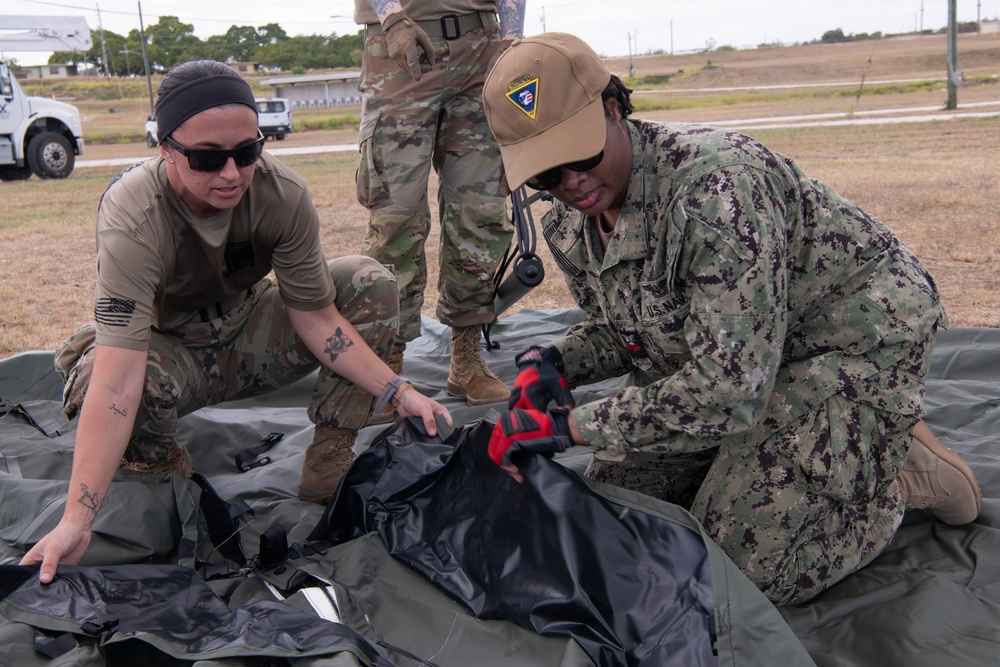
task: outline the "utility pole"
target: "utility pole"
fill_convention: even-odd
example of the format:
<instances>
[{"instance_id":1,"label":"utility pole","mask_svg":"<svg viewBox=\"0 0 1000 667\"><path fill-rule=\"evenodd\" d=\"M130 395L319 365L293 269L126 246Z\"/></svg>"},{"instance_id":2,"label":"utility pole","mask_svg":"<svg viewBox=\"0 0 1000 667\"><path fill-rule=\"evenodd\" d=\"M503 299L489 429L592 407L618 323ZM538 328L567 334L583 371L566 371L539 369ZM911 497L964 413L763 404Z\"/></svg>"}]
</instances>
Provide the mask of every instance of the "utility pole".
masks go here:
<instances>
[{"instance_id":1,"label":"utility pole","mask_svg":"<svg viewBox=\"0 0 1000 667\"><path fill-rule=\"evenodd\" d=\"M102 57L106 79L110 79L109 60L109 53L107 48L99 6L99 4L95 4L97 11L102 49Z\"/></svg>"},{"instance_id":2,"label":"utility pole","mask_svg":"<svg viewBox=\"0 0 1000 667\"><path fill-rule=\"evenodd\" d=\"M137 2L140 25L140 36L142 49L142 53L149 95L150 111L149 117L152 118L154 113L154 102L149 63L141 9L141 2Z\"/></svg>"},{"instance_id":3,"label":"utility pole","mask_svg":"<svg viewBox=\"0 0 1000 667\"><path fill-rule=\"evenodd\" d=\"M948 69L947 74L948 96L946 110L957 110L957 88L962 84L962 73L958 66L957 29L957 0L948 0L948 56L947 61Z\"/></svg>"},{"instance_id":4,"label":"utility pole","mask_svg":"<svg viewBox=\"0 0 1000 667\"><path fill-rule=\"evenodd\" d=\"M545 10L544 5L541 9L542 11L540 20L542 27L542 33L546 32L545 14Z\"/></svg>"},{"instance_id":5,"label":"utility pole","mask_svg":"<svg viewBox=\"0 0 1000 667\"><path fill-rule=\"evenodd\" d=\"M924 0L921 0L920 9L920 24L919 26L920 32L923 32L923 28L924 6Z\"/></svg>"},{"instance_id":6,"label":"utility pole","mask_svg":"<svg viewBox=\"0 0 1000 667\"><path fill-rule=\"evenodd\" d=\"M628 48L629 62L629 66L630 76L634 76L634 70L632 58L632 35L630 31L627 35L629 47Z\"/></svg>"}]
</instances>

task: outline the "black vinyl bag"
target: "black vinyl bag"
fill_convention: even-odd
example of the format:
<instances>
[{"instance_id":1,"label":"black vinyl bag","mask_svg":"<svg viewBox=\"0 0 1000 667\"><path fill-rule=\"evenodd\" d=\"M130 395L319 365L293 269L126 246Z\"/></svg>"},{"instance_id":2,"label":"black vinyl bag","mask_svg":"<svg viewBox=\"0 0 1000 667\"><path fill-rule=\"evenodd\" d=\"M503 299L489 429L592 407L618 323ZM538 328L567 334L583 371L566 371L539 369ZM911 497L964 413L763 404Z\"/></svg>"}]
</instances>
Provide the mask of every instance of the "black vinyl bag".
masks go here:
<instances>
[{"instance_id":1,"label":"black vinyl bag","mask_svg":"<svg viewBox=\"0 0 1000 667\"><path fill-rule=\"evenodd\" d=\"M487 458L486 450L492 424L483 420L455 432L446 442L428 436L416 420L404 420L357 459L309 539L336 543L378 530L389 553L423 575L480 618L506 619L543 635L572 636L597 665L720 665L716 635L715 598L708 546L701 532L686 519L676 522L594 493L592 485L559 464L537 455L525 455L517 462L527 481L520 485Z\"/></svg>"}]
</instances>

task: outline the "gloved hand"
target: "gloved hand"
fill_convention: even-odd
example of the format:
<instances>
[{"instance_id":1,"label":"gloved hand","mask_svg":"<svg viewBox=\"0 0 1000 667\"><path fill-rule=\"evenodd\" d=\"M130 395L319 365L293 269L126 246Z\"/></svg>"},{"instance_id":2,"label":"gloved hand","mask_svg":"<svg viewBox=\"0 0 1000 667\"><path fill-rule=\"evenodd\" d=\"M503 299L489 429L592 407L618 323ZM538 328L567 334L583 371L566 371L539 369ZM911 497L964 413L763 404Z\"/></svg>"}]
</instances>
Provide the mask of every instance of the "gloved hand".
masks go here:
<instances>
[{"instance_id":1,"label":"gloved hand","mask_svg":"<svg viewBox=\"0 0 1000 667\"><path fill-rule=\"evenodd\" d=\"M427 63L434 64L434 49L433 44L427 33L421 28L402 10L389 15L381 25L386 36L387 46L390 58L404 71L408 71L415 81L419 81L421 77L420 59L422 54Z\"/></svg>"},{"instance_id":2,"label":"gloved hand","mask_svg":"<svg viewBox=\"0 0 1000 667\"><path fill-rule=\"evenodd\" d=\"M558 406L574 406L575 402L569 388L568 383L559 369L561 362L558 351L552 347L533 346L514 358L519 371L507 405L510 410L517 408L525 409L546 410L550 402L554 400Z\"/></svg>"},{"instance_id":3,"label":"gloved hand","mask_svg":"<svg viewBox=\"0 0 1000 667\"><path fill-rule=\"evenodd\" d=\"M573 444L570 433L568 418L569 412L567 408L562 407L547 411L514 409L502 415L493 429L488 446L488 454L493 461L513 474L521 482L520 476L509 457L516 452L523 451L539 453L550 457L555 453L565 451Z\"/></svg>"}]
</instances>

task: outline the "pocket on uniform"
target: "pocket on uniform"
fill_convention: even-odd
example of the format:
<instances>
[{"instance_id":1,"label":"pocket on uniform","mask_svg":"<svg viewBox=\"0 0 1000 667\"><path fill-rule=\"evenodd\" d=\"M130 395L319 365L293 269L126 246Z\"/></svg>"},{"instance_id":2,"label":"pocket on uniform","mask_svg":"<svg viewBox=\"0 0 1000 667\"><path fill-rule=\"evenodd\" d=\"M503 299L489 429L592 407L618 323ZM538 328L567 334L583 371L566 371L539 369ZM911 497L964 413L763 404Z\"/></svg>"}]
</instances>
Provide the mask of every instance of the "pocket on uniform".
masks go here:
<instances>
[{"instance_id":1,"label":"pocket on uniform","mask_svg":"<svg viewBox=\"0 0 1000 667\"><path fill-rule=\"evenodd\" d=\"M359 148L360 158L356 177L357 195L359 203L366 208L371 209L382 207L389 203L389 192L380 169L382 163L380 149L376 139L377 132L380 125L381 111L368 112L363 116L359 132Z\"/></svg>"},{"instance_id":2,"label":"pocket on uniform","mask_svg":"<svg viewBox=\"0 0 1000 667\"><path fill-rule=\"evenodd\" d=\"M685 355L690 350L684 336L685 323L690 313L690 304L677 294L669 291L666 278L640 283L640 309L641 328L644 333L646 352L654 362L661 364L678 355Z\"/></svg>"}]
</instances>

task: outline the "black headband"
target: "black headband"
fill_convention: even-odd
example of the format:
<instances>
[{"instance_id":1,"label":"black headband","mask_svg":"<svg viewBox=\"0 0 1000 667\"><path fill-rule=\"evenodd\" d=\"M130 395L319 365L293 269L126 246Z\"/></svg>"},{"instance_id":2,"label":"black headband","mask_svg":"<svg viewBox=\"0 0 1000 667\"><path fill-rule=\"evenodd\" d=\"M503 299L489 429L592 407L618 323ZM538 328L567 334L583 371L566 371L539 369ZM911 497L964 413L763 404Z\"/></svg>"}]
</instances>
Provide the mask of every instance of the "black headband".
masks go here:
<instances>
[{"instance_id":1,"label":"black headband","mask_svg":"<svg viewBox=\"0 0 1000 667\"><path fill-rule=\"evenodd\" d=\"M162 142L185 121L197 114L211 108L232 104L245 104L257 112L254 96L250 86L240 76L224 75L210 75L180 85L158 101L155 110L158 142Z\"/></svg>"}]
</instances>

